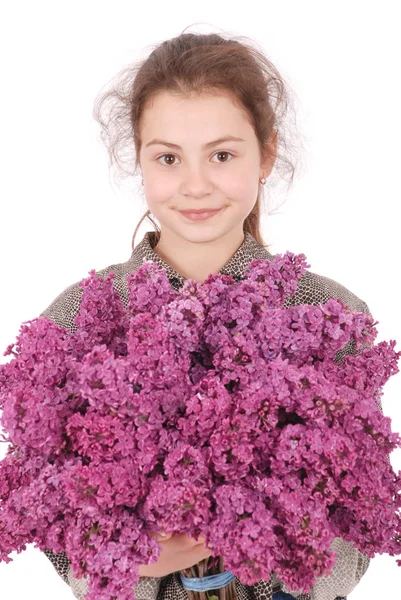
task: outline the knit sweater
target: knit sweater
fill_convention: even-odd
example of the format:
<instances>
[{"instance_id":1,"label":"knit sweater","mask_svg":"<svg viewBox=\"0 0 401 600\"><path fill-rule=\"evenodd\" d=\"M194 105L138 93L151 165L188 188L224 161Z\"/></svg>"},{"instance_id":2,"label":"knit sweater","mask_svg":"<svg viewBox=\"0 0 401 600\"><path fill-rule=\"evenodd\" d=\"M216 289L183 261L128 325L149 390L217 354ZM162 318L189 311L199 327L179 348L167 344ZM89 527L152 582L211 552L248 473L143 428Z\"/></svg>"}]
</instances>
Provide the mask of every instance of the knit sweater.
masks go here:
<instances>
[{"instance_id":1,"label":"knit sweater","mask_svg":"<svg viewBox=\"0 0 401 600\"><path fill-rule=\"evenodd\" d=\"M291 594L299 600L335 600L348 594L354 589L368 568L370 561L369 557L362 553L351 544L340 538L334 538L331 549L336 551L336 562L331 574L318 577L309 594L302 595L299 591L288 589L272 571L270 581L261 581L251 586L244 585L236 578L234 578L238 600L271 600L273 593L280 590ZM95 273L104 278L112 271L116 276L111 282L126 308L128 304L127 276L141 266L144 260L152 260L165 269L170 283L174 289L180 290L186 279L160 257L154 249L157 242L155 232L147 232L142 240L133 250L130 259L123 263L113 264ZM332 297L341 299L354 311L371 314L367 304L344 286L329 278L306 270L300 278L295 294L285 300L284 307L305 304L317 305L325 302ZM181 582L178 571L165 577L141 577L135 588L136 600L187 600L188 596ZM74 320L79 310L83 291L77 282L63 290L39 316L48 318L74 333L77 329ZM243 278L246 267L255 259L273 260L274 256L255 240L250 233L245 232L242 244L218 273L230 275L237 281ZM71 562L64 551L57 554L50 550L43 551L65 582L70 585L75 598L84 600L88 587L88 578L79 579L74 577L71 567ZM337 353L335 360L340 363L346 354L356 354L355 344L352 340Z\"/></svg>"}]
</instances>

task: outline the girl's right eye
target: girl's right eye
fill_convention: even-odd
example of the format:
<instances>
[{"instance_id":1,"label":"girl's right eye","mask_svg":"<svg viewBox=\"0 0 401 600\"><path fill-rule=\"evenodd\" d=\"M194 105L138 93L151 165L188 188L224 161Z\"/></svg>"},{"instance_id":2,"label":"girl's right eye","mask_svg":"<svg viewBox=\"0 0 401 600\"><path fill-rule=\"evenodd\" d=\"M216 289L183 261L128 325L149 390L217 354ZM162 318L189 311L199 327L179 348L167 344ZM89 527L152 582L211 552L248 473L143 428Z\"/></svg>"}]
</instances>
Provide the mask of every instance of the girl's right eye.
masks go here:
<instances>
[{"instance_id":1,"label":"girl's right eye","mask_svg":"<svg viewBox=\"0 0 401 600\"><path fill-rule=\"evenodd\" d=\"M177 158L174 155L170 154L164 154L159 157L158 156L157 162L161 161L159 160L165 157L170 157ZM167 163L163 162L162 164L175 164L171 162L169 163Z\"/></svg>"}]
</instances>

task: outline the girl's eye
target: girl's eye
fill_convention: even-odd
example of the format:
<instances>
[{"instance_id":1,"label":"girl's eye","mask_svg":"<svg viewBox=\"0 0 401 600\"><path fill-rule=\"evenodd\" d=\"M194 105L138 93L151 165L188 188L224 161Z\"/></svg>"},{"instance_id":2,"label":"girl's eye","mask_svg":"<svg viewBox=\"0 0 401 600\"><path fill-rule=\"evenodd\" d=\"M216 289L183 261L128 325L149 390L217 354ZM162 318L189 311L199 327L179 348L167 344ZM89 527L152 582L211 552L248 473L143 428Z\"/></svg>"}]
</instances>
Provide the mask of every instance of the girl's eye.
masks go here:
<instances>
[{"instance_id":1,"label":"girl's eye","mask_svg":"<svg viewBox=\"0 0 401 600\"><path fill-rule=\"evenodd\" d=\"M229 152L223 151L219 151L214 154L216 155L228 155L233 156L233 154ZM171 157L176 158L175 155L171 154L164 154L159 157L158 157L157 161L165 157ZM167 163L163 162L163 164L167 166L168 165L175 164L171 162ZM222 162L227 162L226 160Z\"/></svg>"}]
</instances>

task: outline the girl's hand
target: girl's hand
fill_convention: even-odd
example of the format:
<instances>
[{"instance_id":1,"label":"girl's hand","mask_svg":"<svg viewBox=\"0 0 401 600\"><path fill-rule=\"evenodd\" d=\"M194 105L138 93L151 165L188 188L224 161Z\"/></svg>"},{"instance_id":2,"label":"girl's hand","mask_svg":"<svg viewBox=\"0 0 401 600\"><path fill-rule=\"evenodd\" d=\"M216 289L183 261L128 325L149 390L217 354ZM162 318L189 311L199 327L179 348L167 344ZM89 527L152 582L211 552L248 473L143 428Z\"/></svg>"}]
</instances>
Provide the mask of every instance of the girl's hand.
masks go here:
<instances>
[{"instance_id":1,"label":"girl's hand","mask_svg":"<svg viewBox=\"0 0 401 600\"><path fill-rule=\"evenodd\" d=\"M189 568L212 555L212 551L204 546L205 539L202 533L197 540L184 534L174 534L170 532L163 537L159 534L153 534L152 537L155 537L160 544L162 549L157 562L147 565L141 565L139 569L139 575L142 577L163 577L174 572Z\"/></svg>"}]
</instances>

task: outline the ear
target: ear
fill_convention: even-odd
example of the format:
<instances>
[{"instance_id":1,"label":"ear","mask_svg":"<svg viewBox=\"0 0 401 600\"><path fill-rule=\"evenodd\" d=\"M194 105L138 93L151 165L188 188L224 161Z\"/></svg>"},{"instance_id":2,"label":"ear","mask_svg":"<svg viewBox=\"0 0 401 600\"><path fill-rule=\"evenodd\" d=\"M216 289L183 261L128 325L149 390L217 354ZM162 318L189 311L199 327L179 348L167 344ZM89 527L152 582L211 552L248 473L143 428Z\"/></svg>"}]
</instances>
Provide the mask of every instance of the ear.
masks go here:
<instances>
[{"instance_id":1,"label":"ear","mask_svg":"<svg viewBox=\"0 0 401 600\"><path fill-rule=\"evenodd\" d=\"M265 151L263 160L261 166L261 176L267 178L270 174L272 170L275 163L277 152L277 130L273 129L272 133L268 141L265 146Z\"/></svg>"}]
</instances>

